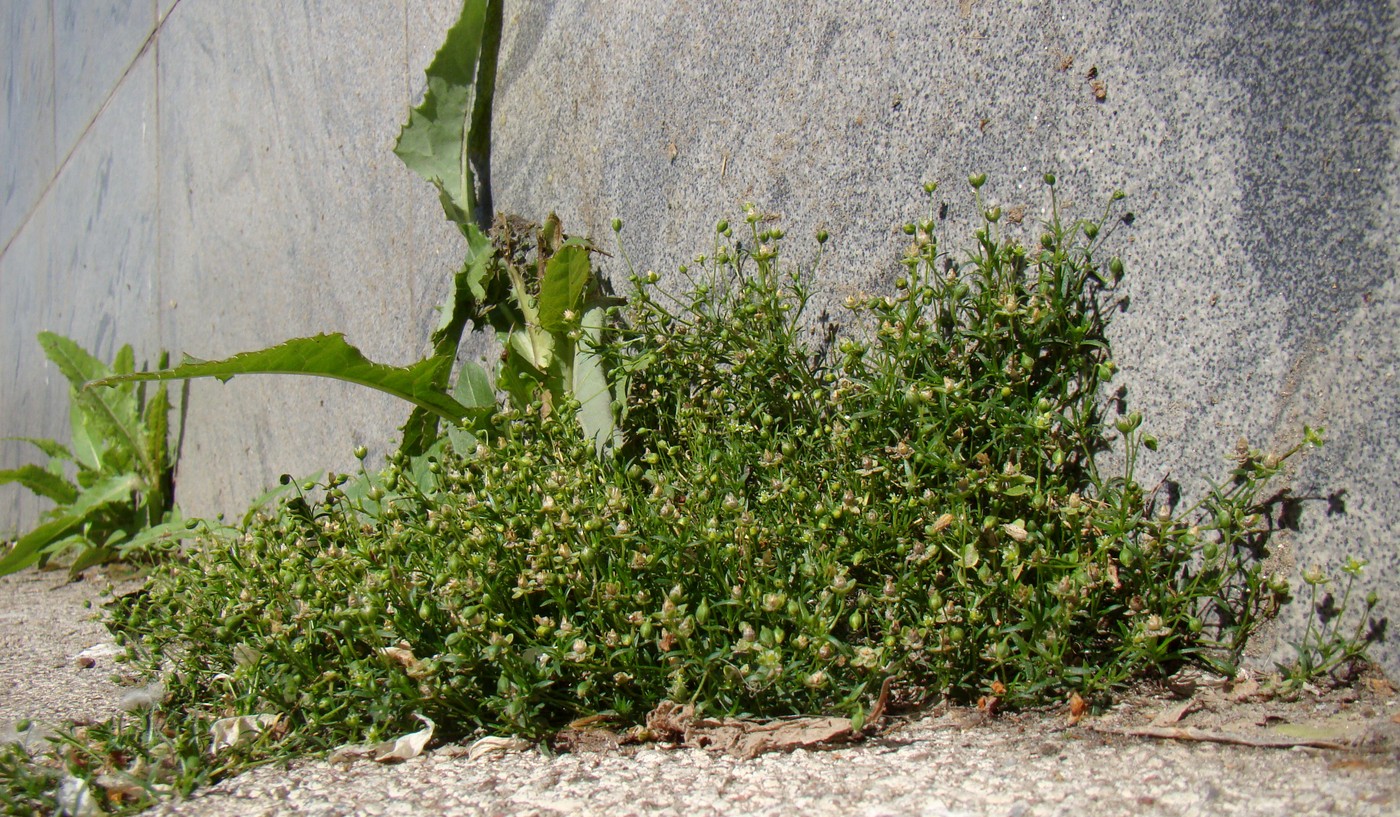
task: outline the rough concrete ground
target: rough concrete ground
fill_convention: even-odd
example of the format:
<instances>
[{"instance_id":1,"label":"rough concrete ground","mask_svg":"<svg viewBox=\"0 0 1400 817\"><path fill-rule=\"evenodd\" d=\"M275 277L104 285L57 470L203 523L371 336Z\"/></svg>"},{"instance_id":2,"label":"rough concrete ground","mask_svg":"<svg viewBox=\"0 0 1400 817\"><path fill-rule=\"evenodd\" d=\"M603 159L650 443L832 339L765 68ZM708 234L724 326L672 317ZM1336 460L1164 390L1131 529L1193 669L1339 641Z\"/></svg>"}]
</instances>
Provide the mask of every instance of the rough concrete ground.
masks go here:
<instances>
[{"instance_id":1,"label":"rough concrete ground","mask_svg":"<svg viewBox=\"0 0 1400 817\"><path fill-rule=\"evenodd\" d=\"M654 745L550 756L531 749L470 759L464 746L445 746L398 765L317 760L265 767L151 809L148 815L477 815L640 814L989 815L1252 815L1400 815L1400 699L1387 681L1370 677L1353 689L1305 693L1286 701L1247 681L1225 688L1200 684L1184 698L1167 691L1137 693L1108 711L1071 726L1062 710L987 718L974 709L943 709L895 718L881 735L859 744L746 759ZM112 682L114 646L81 602L97 597L105 578L65 585L63 575L28 572L0 579L0 647L0 733L12 734L16 718L92 720L115 712L126 689ZM1148 726L1156 719L1160 728L1194 728L1193 736L1230 734L1252 742L1314 740L1344 748L1273 748L1123 735L1121 731Z\"/></svg>"}]
</instances>

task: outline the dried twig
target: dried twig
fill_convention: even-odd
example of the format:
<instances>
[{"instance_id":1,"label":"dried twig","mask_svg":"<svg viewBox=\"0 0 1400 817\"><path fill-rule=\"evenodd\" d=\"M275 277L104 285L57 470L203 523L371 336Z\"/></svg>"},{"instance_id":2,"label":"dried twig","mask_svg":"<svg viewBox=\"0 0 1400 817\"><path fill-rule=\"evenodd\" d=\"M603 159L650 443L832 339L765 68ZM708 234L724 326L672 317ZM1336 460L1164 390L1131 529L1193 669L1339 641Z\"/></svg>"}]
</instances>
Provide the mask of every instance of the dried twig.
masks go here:
<instances>
[{"instance_id":1,"label":"dried twig","mask_svg":"<svg viewBox=\"0 0 1400 817\"><path fill-rule=\"evenodd\" d=\"M1210 731L1189 727L1145 727L1126 729L1091 726L1094 730L1102 733L1175 740L1219 743L1264 748L1285 748L1306 747L1343 750L1353 748L1348 744L1336 741L1313 738L1278 736L1251 737L1237 734Z\"/></svg>"}]
</instances>

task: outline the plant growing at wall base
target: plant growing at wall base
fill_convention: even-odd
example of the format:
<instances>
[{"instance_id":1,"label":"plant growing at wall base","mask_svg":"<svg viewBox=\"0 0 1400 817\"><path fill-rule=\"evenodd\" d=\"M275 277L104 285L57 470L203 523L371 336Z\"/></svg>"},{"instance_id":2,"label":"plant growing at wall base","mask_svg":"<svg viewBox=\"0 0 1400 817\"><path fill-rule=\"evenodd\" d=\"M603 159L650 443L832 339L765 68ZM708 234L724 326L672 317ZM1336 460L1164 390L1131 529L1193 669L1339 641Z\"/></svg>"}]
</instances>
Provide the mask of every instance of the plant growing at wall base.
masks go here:
<instances>
[{"instance_id":1,"label":"plant growing at wall base","mask_svg":"<svg viewBox=\"0 0 1400 817\"><path fill-rule=\"evenodd\" d=\"M287 731L249 757L384 739L433 719L442 738L503 731L543 736L574 718L606 712L626 724L666 698L714 715L840 712L860 718L873 690L889 677L901 702L994 696L1007 706L1062 700L1071 690L1091 699L1135 678L1197 661L1228 669L1254 627L1287 594L1257 561L1268 533L1264 487L1293 453L1239 457L1228 482L1195 507L1177 510L1134 478L1136 458L1156 445L1135 413L1108 418L1099 391L1113 373L1099 298L1122 271L1098 258L1111 218L1050 223L1036 249L1005 240L989 217L969 254L952 258L938 249L935 215L909 224L908 270L886 295L851 297L857 330L814 347L803 328L806 277L781 265L784 233L751 209L746 236L720 223L712 252L679 270L689 287L661 295L654 272L641 276L619 330L604 337L597 352L628 379L617 455L603 458L571 414L576 401L537 390L526 408L506 407L493 416L491 434L462 451L450 442L420 480L401 452L358 495L345 475L327 477L317 500L301 495L238 535L210 538L183 563L162 567L144 593L118 601L114 624L139 666L169 671L164 712L282 716ZM1126 470L1100 474L1092 455L1109 445L1123 446ZM179 736L209 729L198 715L166 722Z\"/></svg>"},{"instance_id":2,"label":"plant growing at wall base","mask_svg":"<svg viewBox=\"0 0 1400 817\"><path fill-rule=\"evenodd\" d=\"M18 538L0 560L0 576L37 563L41 565L76 550L70 569L74 574L93 565L130 555L185 532L173 503L173 459L168 440L170 400L164 384L148 397L144 383L127 383L108 390L83 390L86 381L136 373L131 346L122 346L110 368L71 340L47 331L37 337L47 356L70 383L71 448L49 439L17 438L31 444L49 459L45 464L0 471L0 484L17 483L56 504L33 529Z\"/></svg>"}]
</instances>

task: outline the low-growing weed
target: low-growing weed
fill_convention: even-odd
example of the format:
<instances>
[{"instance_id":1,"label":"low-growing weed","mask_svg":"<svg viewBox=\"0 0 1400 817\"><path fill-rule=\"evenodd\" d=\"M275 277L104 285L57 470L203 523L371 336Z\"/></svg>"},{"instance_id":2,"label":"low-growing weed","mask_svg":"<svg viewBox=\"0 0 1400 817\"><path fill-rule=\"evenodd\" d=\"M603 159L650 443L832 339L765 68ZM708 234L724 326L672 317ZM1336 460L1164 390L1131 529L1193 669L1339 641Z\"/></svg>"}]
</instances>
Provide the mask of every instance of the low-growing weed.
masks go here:
<instances>
[{"instance_id":1,"label":"low-growing weed","mask_svg":"<svg viewBox=\"0 0 1400 817\"><path fill-rule=\"evenodd\" d=\"M1191 509L1176 509L1132 477L1137 457L1156 446L1136 413L1106 418L1099 393L1113 373L1101 300L1123 272L1118 260L1099 261L1110 216L1063 223L1055 212L1035 249L1004 240L991 210L966 257L941 252L932 216L910 224L906 269L889 294L850 299L854 330L807 342L807 275L783 260L783 230L752 208L738 231L721 221L712 252L677 270L688 286L662 291L657 273L632 274L638 290L596 349L627 381L617 454L601 458L570 404L498 411L489 437L428 463L426 480L398 453L380 474L330 475L318 500L297 496L238 535L215 537L155 573L146 589L115 604L115 628L140 666L165 675L168 729L206 729L217 718L274 713L286 724L275 751L318 750L416 729L419 714L435 721L444 738L489 731L541 736L574 718L604 711L631 722L668 697L713 714L860 713L886 676L906 703L995 693L1008 706L1099 695L1127 681L1195 660L1226 668L1288 588L1263 573L1263 487L1298 447L1275 458L1245 451L1227 483ZM1127 473L1100 475L1093 454L1120 446Z\"/></svg>"},{"instance_id":2,"label":"low-growing weed","mask_svg":"<svg viewBox=\"0 0 1400 817\"><path fill-rule=\"evenodd\" d=\"M70 568L73 573L118 558L130 558L163 548L186 531L173 502L174 459L168 441L170 401L164 384L147 397L145 383L127 383L108 390L83 390L85 381L135 372L132 347L124 345L109 368L71 340L47 331L37 337L47 356L70 383L71 446L47 439L15 438L30 443L49 459L47 463L0 471L0 484L14 482L55 503L34 528L0 549L0 576L37 564L41 565L74 553Z\"/></svg>"},{"instance_id":3,"label":"low-growing weed","mask_svg":"<svg viewBox=\"0 0 1400 817\"><path fill-rule=\"evenodd\" d=\"M1339 676L1343 679L1366 661L1367 648L1376 634L1367 630L1373 625L1372 613L1379 600L1374 590L1364 598L1364 610L1355 615L1354 625L1349 621L1354 583L1364 570L1367 562L1352 557L1340 568L1346 576L1340 599L1327 589L1334 582L1317 566L1303 571L1302 578L1308 589L1308 616L1303 637L1292 645L1296 654L1296 660L1278 667L1286 682L1295 686L1321 679L1331 680Z\"/></svg>"}]
</instances>

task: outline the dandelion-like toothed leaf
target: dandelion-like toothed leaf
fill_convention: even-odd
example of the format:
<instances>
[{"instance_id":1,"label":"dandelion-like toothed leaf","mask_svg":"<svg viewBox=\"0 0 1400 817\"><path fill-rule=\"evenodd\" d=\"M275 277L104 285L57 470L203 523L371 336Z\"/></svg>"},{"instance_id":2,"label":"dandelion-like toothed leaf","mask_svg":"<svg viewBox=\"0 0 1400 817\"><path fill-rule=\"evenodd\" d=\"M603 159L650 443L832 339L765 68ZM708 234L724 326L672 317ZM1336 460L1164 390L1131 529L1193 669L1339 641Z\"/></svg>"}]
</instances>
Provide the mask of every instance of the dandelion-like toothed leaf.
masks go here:
<instances>
[{"instance_id":1,"label":"dandelion-like toothed leaf","mask_svg":"<svg viewBox=\"0 0 1400 817\"><path fill-rule=\"evenodd\" d=\"M60 504L68 504L75 500L79 491L78 487L62 476L39 466L28 464L16 469L0 470L0 485L11 483L18 483L34 493L52 500Z\"/></svg>"},{"instance_id":2,"label":"dandelion-like toothed leaf","mask_svg":"<svg viewBox=\"0 0 1400 817\"><path fill-rule=\"evenodd\" d=\"M342 335L336 333L294 339L264 350L239 354L220 361L203 361L187 357L184 363L171 369L103 378L88 384L87 389L140 380L166 380L214 377L222 381L244 374L294 374L327 377L370 387L394 395L444 419L456 422L474 413L438 387L442 367L450 366L451 360L429 358L406 367L396 367L370 361L355 347L346 342Z\"/></svg>"},{"instance_id":3,"label":"dandelion-like toothed leaf","mask_svg":"<svg viewBox=\"0 0 1400 817\"><path fill-rule=\"evenodd\" d=\"M444 43L426 70L427 88L422 104L412 110L394 149L405 165L439 188L446 216L464 230L471 219L484 231L490 221L492 210L490 186L490 129L495 80L503 18L503 0L467 0L457 23L450 29Z\"/></svg>"}]
</instances>

